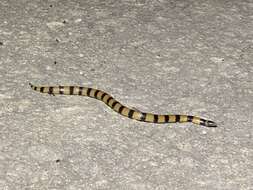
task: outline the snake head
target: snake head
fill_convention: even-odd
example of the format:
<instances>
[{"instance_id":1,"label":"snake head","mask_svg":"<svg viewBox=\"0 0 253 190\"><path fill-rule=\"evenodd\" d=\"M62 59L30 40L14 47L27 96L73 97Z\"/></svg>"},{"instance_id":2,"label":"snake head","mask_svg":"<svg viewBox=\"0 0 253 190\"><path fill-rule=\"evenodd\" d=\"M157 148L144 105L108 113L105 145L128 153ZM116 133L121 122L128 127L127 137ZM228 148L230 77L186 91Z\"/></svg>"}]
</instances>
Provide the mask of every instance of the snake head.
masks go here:
<instances>
[{"instance_id":1,"label":"snake head","mask_svg":"<svg viewBox=\"0 0 253 190\"><path fill-rule=\"evenodd\" d=\"M205 126L208 127L217 127L217 124L215 122L208 120L205 121Z\"/></svg>"}]
</instances>

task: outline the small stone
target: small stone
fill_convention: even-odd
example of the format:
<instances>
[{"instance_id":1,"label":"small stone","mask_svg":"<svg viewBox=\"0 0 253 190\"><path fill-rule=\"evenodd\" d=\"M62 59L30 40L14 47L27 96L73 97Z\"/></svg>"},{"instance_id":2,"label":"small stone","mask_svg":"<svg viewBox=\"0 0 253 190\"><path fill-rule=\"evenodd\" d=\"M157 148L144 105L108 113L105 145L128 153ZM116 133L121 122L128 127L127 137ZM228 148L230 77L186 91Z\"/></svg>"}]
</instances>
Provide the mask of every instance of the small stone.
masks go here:
<instances>
[{"instance_id":1,"label":"small stone","mask_svg":"<svg viewBox=\"0 0 253 190\"><path fill-rule=\"evenodd\" d=\"M78 23L82 21L83 20L79 18L80 19L77 19L73 22Z\"/></svg>"}]
</instances>

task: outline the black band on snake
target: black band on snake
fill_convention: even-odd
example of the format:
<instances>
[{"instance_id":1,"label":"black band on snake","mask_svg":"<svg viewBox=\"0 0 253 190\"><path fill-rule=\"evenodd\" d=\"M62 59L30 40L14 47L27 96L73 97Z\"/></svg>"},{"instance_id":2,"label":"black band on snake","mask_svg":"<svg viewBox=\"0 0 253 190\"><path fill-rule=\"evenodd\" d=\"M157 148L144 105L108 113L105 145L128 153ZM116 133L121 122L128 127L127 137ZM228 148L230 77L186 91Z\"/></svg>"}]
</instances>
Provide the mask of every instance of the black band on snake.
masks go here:
<instances>
[{"instance_id":1,"label":"black band on snake","mask_svg":"<svg viewBox=\"0 0 253 190\"><path fill-rule=\"evenodd\" d=\"M84 87L74 86L35 86L30 83L29 84L33 90L43 93L46 93L54 95L56 94L67 95L75 95L86 96L97 99L104 102L104 103L112 109L120 114L129 118L132 119L145 122L156 123L172 123L181 122L179 123L188 122L192 122L192 123L208 127L217 127L217 124L215 122L201 118L196 116L186 115L161 115L150 113L146 113L132 109L129 108L125 106L119 102L110 95L107 93L97 89Z\"/></svg>"}]
</instances>

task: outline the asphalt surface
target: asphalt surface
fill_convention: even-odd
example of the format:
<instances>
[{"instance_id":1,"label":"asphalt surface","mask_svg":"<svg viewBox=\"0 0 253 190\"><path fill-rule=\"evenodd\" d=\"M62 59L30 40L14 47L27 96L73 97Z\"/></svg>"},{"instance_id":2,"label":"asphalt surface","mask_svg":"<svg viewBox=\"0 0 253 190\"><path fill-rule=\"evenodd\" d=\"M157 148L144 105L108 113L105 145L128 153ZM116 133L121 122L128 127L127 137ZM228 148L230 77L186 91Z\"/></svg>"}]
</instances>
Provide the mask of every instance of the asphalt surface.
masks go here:
<instances>
[{"instance_id":1,"label":"asphalt surface","mask_svg":"<svg viewBox=\"0 0 253 190\"><path fill-rule=\"evenodd\" d=\"M143 0L109 1L53 0L45 1L35 0L0 0L0 7L0 189L6 190L41 189L84 189L163 190L167 189L186 190L253 190L253 10L253 1L210 1L169 1L161 0L153 1ZM191 114L213 120L218 123L218 128L207 128L189 123L160 125L140 122L125 118L113 111L101 102L87 97L69 96L52 96L33 91L29 86L29 82L38 85L77 85L97 88L108 92L125 105L142 111L163 114Z\"/></svg>"}]
</instances>

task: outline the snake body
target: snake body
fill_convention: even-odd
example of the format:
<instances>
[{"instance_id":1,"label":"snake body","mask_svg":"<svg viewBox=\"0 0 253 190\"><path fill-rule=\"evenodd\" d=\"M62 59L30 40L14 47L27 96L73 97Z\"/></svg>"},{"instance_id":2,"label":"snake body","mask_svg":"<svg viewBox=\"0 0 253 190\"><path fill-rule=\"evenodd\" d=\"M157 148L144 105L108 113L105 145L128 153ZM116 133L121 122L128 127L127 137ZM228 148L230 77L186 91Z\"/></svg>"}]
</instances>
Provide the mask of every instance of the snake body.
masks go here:
<instances>
[{"instance_id":1,"label":"snake body","mask_svg":"<svg viewBox=\"0 0 253 190\"><path fill-rule=\"evenodd\" d=\"M33 90L43 93L46 93L54 95L56 94L65 95L75 95L86 96L97 99L103 102L112 109L118 113L128 118L140 121L154 123L161 123L192 122L192 123L208 127L217 127L217 124L215 122L201 118L196 116L186 115L162 115L150 113L147 113L128 108L119 102L115 99L109 94L101 90L91 88L76 86L35 86L30 83L29 84Z\"/></svg>"}]
</instances>

